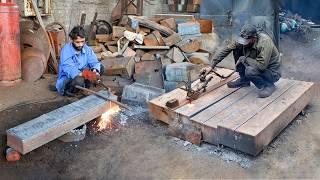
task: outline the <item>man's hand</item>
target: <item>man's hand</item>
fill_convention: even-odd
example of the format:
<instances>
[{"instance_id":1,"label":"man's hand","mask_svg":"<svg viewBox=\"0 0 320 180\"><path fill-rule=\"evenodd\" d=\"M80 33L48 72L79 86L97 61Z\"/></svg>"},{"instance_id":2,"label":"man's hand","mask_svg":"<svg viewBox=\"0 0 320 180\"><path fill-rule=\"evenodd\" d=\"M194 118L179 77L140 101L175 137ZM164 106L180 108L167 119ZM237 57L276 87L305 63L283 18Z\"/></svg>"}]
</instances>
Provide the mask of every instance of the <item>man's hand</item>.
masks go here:
<instances>
[{"instance_id":1,"label":"man's hand","mask_svg":"<svg viewBox=\"0 0 320 180\"><path fill-rule=\"evenodd\" d=\"M200 70L200 76L204 76L208 74L212 71L213 68L210 66L209 67L205 67Z\"/></svg>"},{"instance_id":2,"label":"man's hand","mask_svg":"<svg viewBox=\"0 0 320 180\"><path fill-rule=\"evenodd\" d=\"M246 61L246 57L244 56L240 56L238 60L238 62L244 64Z\"/></svg>"},{"instance_id":3,"label":"man's hand","mask_svg":"<svg viewBox=\"0 0 320 180\"><path fill-rule=\"evenodd\" d=\"M87 69L86 69L82 71L81 76L85 78L84 79L88 80L92 82L96 82L98 79L97 74L99 73L92 71L91 71Z\"/></svg>"},{"instance_id":4,"label":"man's hand","mask_svg":"<svg viewBox=\"0 0 320 180\"><path fill-rule=\"evenodd\" d=\"M198 76L205 76L209 74L216 66L216 64L213 64L213 65L206 67L202 68L200 71L200 75Z\"/></svg>"}]
</instances>

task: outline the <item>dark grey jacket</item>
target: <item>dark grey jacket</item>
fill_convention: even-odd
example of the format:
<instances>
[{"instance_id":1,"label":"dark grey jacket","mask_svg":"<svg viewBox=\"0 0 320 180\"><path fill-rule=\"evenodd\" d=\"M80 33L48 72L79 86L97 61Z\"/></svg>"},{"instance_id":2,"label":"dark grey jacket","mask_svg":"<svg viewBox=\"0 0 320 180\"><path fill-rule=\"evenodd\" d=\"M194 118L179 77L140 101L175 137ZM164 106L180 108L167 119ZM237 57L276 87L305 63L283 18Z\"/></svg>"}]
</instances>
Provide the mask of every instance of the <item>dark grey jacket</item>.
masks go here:
<instances>
[{"instance_id":1,"label":"dark grey jacket","mask_svg":"<svg viewBox=\"0 0 320 180\"><path fill-rule=\"evenodd\" d=\"M222 61L224 58L230 54L230 52L236 49L241 48L243 53L243 56L247 57L245 61L248 65L253 66L257 68L262 71L268 69L272 71L280 74L280 66L281 64L280 59L280 55L278 50L269 36L263 33L259 33L258 36L256 43L250 48L247 48L240 44L235 41L233 41L221 50L213 57L212 64L215 65Z\"/></svg>"}]
</instances>

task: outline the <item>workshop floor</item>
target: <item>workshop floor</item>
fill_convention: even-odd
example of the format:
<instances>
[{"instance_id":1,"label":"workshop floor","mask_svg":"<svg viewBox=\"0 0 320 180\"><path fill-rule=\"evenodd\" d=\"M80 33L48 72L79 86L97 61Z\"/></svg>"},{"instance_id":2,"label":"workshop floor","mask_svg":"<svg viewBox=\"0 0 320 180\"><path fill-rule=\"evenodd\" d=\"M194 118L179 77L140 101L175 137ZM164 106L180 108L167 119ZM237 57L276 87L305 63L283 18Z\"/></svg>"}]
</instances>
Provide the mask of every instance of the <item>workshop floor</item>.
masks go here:
<instances>
[{"instance_id":1,"label":"workshop floor","mask_svg":"<svg viewBox=\"0 0 320 180\"><path fill-rule=\"evenodd\" d=\"M83 141L74 143L64 143L58 140L53 141L23 156L19 162L6 162L3 154L0 155L0 167L1 179L146 179L225 178L316 178L320 176L320 120L320 98L315 98L313 102L307 107L305 115L299 115L258 157L253 157L225 148L204 144L200 148L175 138L168 136L167 128L164 124L149 119L146 108L135 107L133 112L123 111L113 118L115 126L102 132L96 132L92 127ZM49 76L34 83L23 83L14 88L0 88L0 137L1 151L5 146L6 142L5 135L5 130L27 121L33 118L69 103L73 100L61 97L54 92L50 92L46 86L55 79ZM285 67L284 76L302 80L313 80L319 82L320 72L315 69L312 73L302 72L298 66ZM314 58L318 50L311 51L309 47L308 52L313 56L303 57L309 61L302 67L306 69L319 65L318 59ZM284 53L284 64L298 63L298 59L293 59L288 51ZM292 43L290 38L281 40Z\"/></svg>"}]
</instances>

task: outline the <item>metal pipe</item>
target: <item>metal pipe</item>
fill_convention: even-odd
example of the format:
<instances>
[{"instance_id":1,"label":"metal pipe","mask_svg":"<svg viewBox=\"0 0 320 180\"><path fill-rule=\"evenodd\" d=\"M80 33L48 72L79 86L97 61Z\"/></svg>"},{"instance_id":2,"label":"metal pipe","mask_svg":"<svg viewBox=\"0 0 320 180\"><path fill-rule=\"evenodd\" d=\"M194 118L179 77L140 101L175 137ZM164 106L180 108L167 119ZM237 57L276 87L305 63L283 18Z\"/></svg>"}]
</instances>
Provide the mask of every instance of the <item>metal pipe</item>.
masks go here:
<instances>
[{"instance_id":1,"label":"metal pipe","mask_svg":"<svg viewBox=\"0 0 320 180\"><path fill-rule=\"evenodd\" d=\"M86 88L76 85L75 87L78 89L88 92L97 96L98 97L102 98L102 99L110 101L118 105L131 111L133 109L131 108L127 105L119 102L108 97L98 93L94 91L87 88Z\"/></svg>"},{"instance_id":2,"label":"metal pipe","mask_svg":"<svg viewBox=\"0 0 320 180\"><path fill-rule=\"evenodd\" d=\"M276 46L279 50L280 44L280 31L279 16L279 12L280 4L279 0L273 0L273 4L274 12L274 27L273 32L275 40Z\"/></svg>"}]
</instances>

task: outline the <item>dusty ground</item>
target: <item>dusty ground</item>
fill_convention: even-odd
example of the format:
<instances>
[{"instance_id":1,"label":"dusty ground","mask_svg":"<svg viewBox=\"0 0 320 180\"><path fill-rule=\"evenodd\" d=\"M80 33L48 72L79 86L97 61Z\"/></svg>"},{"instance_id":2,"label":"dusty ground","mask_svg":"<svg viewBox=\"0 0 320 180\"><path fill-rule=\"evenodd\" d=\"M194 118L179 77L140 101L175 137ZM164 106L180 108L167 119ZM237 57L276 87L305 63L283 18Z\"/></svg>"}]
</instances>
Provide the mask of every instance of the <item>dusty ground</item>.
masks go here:
<instances>
[{"instance_id":1,"label":"dusty ground","mask_svg":"<svg viewBox=\"0 0 320 180\"><path fill-rule=\"evenodd\" d=\"M91 127L84 141L73 143L65 143L55 140L23 156L20 162L6 162L3 155L0 156L0 167L1 179L169 179L232 178L309 178L318 179L320 175L320 120L320 99L316 98L307 108L305 115L300 115L272 142L270 146L257 157L253 157L225 148L204 144L200 148L175 138L168 136L167 128L164 124L149 119L146 109L135 107L133 112L123 111L114 117L114 128L101 132L97 132ZM49 76L35 83L24 83L15 88L0 88L0 131L1 137L0 142L2 150L6 145L5 130L15 126L70 102L70 99L62 98L47 89L48 84L53 80ZM306 63L302 63L300 58L292 59L293 53L288 52L293 49L286 46L294 41L288 36L281 40L289 44L282 46L285 67L284 76L291 78L318 81L320 77L319 64L316 54L318 50L309 50L316 45L304 49L313 59L304 56ZM303 64L303 70L291 65L297 63Z\"/></svg>"},{"instance_id":2,"label":"dusty ground","mask_svg":"<svg viewBox=\"0 0 320 180\"><path fill-rule=\"evenodd\" d=\"M256 158L228 149L205 144L200 147L195 146L167 135L166 125L148 119L146 110L140 107L135 107L133 113L125 111L116 116L114 120L119 127L109 130L97 133L91 127L86 139L76 143L65 143L55 140L35 150L24 156L21 161L12 163L4 161L3 156L0 165L2 178L18 179L22 178L31 179L83 179L150 179L205 178L311 178L318 178L320 174L320 134L318 130L320 126L318 119L320 115L320 101L316 100L310 105L305 116L300 115L271 145ZM5 140L4 135L5 129L35 117L67 102L59 101L55 103L36 104L20 106L17 113L15 108L3 111L0 116L7 117L5 122L1 123L0 131L2 136L1 143L4 148Z\"/></svg>"},{"instance_id":3,"label":"dusty ground","mask_svg":"<svg viewBox=\"0 0 320 180\"><path fill-rule=\"evenodd\" d=\"M292 32L285 34L281 35L281 40L280 49L283 55L282 57L284 70L284 77L307 81L320 82L320 78L319 73L320 65L319 61L320 53L319 48L320 50L320 29L316 29L313 31L305 33L307 34L303 34Z\"/></svg>"}]
</instances>

